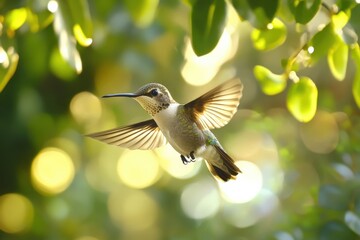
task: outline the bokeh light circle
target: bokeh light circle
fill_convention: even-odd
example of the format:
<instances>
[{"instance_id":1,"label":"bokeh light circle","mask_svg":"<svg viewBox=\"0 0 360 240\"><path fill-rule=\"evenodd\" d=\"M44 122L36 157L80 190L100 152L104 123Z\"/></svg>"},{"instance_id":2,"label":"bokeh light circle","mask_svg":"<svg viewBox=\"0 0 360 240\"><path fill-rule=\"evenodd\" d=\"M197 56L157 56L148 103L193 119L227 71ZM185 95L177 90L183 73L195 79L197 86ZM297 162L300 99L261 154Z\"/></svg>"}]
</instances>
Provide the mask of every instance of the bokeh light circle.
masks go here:
<instances>
[{"instance_id":1,"label":"bokeh light circle","mask_svg":"<svg viewBox=\"0 0 360 240\"><path fill-rule=\"evenodd\" d=\"M75 239L76 240L100 240L98 238L91 236L82 236Z\"/></svg>"},{"instance_id":2,"label":"bokeh light circle","mask_svg":"<svg viewBox=\"0 0 360 240\"><path fill-rule=\"evenodd\" d=\"M280 204L277 195L270 190L262 189L255 198L251 201L246 202L242 203L226 203L223 208L222 211L225 220L230 224L238 228L246 228L254 225L264 217L271 215L275 211L277 210Z\"/></svg>"},{"instance_id":3,"label":"bokeh light circle","mask_svg":"<svg viewBox=\"0 0 360 240\"><path fill-rule=\"evenodd\" d=\"M237 161L236 164L241 170L243 172L238 174L236 180L231 180L227 182L218 181L221 193L224 199L230 202L237 203L242 203L250 201L260 192L263 184L262 181L262 174L258 166L251 162L245 161Z\"/></svg>"},{"instance_id":4,"label":"bokeh light circle","mask_svg":"<svg viewBox=\"0 0 360 240\"><path fill-rule=\"evenodd\" d=\"M308 149L316 153L320 153L325 154L333 151L336 147L339 141L339 129L337 123L333 114L323 111L318 111L313 119L308 123L301 125L300 131L300 135L303 142Z\"/></svg>"},{"instance_id":5,"label":"bokeh light circle","mask_svg":"<svg viewBox=\"0 0 360 240\"><path fill-rule=\"evenodd\" d=\"M181 205L183 210L188 217L195 219L202 219L210 217L214 215L218 212L220 205L220 197L216 188L216 184L213 184L213 179L207 179L197 182L193 183L187 186L183 191L181 195Z\"/></svg>"},{"instance_id":6,"label":"bokeh light circle","mask_svg":"<svg viewBox=\"0 0 360 240\"><path fill-rule=\"evenodd\" d=\"M91 123L98 120L101 116L102 110L101 104L98 97L94 96L92 93L88 92L80 92L73 97L70 103L70 111L72 115L79 124L84 124Z\"/></svg>"},{"instance_id":7,"label":"bokeh light circle","mask_svg":"<svg viewBox=\"0 0 360 240\"><path fill-rule=\"evenodd\" d=\"M160 166L168 173L172 176L178 179L187 179L192 177L198 173L201 168L201 162L197 162L192 164L188 164L186 165L181 161L179 153L174 149L172 148L170 144L166 144L166 145L162 147L157 149L156 152L159 157L160 162Z\"/></svg>"},{"instance_id":8,"label":"bokeh light circle","mask_svg":"<svg viewBox=\"0 0 360 240\"><path fill-rule=\"evenodd\" d=\"M23 231L29 228L32 223L33 219L33 213L34 211L32 203L24 196L16 193L8 193L0 196L0 230L9 233L18 233Z\"/></svg>"},{"instance_id":9,"label":"bokeh light circle","mask_svg":"<svg viewBox=\"0 0 360 240\"><path fill-rule=\"evenodd\" d=\"M135 151L125 151L121 156L118 161L117 168L117 172L120 179L123 183L130 187L139 189L148 187L152 185L159 179L160 175L160 167L157 159L154 154L149 151L133 150Z\"/></svg>"},{"instance_id":10,"label":"bokeh light circle","mask_svg":"<svg viewBox=\"0 0 360 240\"><path fill-rule=\"evenodd\" d=\"M51 194L55 194L59 193L63 191L69 186L72 181L74 177L75 172L75 168L72 160L68 154L64 151L58 148L50 147L51 148L46 148L39 152L34 159L31 166L31 177L33 185L36 189L43 193Z\"/></svg>"},{"instance_id":11,"label":"bokeh light circle","mask_svg":"<svg viewBox=\"0 0 360 240\"><path fill-rule=\"evenodd\" d=\"M152 197L141 190L131 190L127 191L116 191L111 193L108 200L108 207L111 219L118 227L125 231L130 232L142 231L150 228L155 225L159 217L159 207Z\"/></svg>"}]
</instances>

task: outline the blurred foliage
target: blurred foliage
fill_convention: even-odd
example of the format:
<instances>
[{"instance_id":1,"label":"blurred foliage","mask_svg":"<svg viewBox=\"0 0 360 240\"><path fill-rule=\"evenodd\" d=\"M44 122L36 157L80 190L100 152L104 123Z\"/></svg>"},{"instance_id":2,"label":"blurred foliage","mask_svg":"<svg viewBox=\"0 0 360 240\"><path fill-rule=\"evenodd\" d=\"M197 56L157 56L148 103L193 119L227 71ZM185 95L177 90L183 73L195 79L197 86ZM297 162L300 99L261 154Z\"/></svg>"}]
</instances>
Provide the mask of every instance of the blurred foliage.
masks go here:
<instances>
[{"instance_id":1,"label":"blurred foliage","mask_svg":"<svg viewBox=\"0 0 360 240\"><path fill-rule=\"evenodd\" d=\"M0 239L75 239L79 240L124 239L360 239L360 55L358 35L360 31L360 5L358 0L321 1L317 0L260 0L207 0L169 1L147 0L136 1L48 0L0 0L0 159ZM142 109L129 99L100 100L97 96L109 93L131 91L150 81L164 83L179 102L190 101L219 83L235 76L240 77L245 87L239 111L228 125L214 132L243 171L238 181L222 184L212 179L201 161L183 166L178 154L169 147L146 152L119 149L86 139L84 134L144 120L148 117Z\"/></svg>"}]
</instances>

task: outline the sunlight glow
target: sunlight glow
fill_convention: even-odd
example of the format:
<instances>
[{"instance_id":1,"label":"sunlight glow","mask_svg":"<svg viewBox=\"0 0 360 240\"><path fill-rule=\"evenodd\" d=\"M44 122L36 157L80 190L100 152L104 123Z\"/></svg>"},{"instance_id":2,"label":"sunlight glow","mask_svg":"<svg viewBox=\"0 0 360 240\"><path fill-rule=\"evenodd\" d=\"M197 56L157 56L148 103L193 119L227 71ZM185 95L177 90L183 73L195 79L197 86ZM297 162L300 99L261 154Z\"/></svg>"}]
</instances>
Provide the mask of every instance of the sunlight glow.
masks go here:
<instances>
[{"instance_id":1,"label":"sunlight glow","mask_svg":"<svg viewBox=\"0 0 360 240\"><path fill-rule=\"evenodd\" d=\"M263 188L259 193L256 198L251 201L244 203L225 203L225 204L222 210L223 215L225 220L230 224L238 228L247 228L254 225L258 222L263 218L268 216L278 209L280 204L277 195L270 191Z\"/></svg>"},{"instance_id":2,"label":"sunlight glow","mask_svg":"<svg viewBox=\"0 0 360 240\"><path fill-rule=\"evenodd\" d=\"M71 99L70 106L70 111L72 115L79 124L90 124L95 122L101 117L102 113L102 107L99 98L93 95L92 93L88 92L81 92L77 94Z\"/></svg>"},{"instance_id":3,"label":"sunlight glow","mask_svg":"<svg viewBox=\"0 0 360 240\"><path fill-rule=\"evenodd\" d=\"M47 7L48 11L52 12L50 13L55 13L58 9L58 2L55 0L50 0L48 3Z\"/></svg>"},{"instance_id":4,"label":"sunlight glow","mask_svg":"<svg viewBox=\"0 0 360 240\"><path fill-rule=\"evenodd\" d=\"M54 24L53 22L55 32L56 32L59 37L59 41L58 47L59 45L59 51L61 55L72 68L79 74L82 72L82 63L79 52L78 51L76 47L76 42L74 38L67 30L67 25L63 15L58 11L57 10L54 14Z\"/></svg>"},{"instance_id":5,"label":"sunlight glow","mask_svg":"<svg viewBox=\"0 0 360 240\"><path fill-rule=\"evenodd\" d=\"M156 149L156 152L159 156L160 164L162 168L172 176L179 179L187 179L192 177L198 173L201 168L201 162L198 162L185 165L182 162L180 158L180 154L173 149L170 144L166 144L165 146L160 148Z\"/></svg>"},{"instance_id":6,"label":"sunlight glow","mask_svg":"<svg viewBox=\"0 0 360 240\"><path fill-rule=\"evenodd\" d=\"M33 213L34 211L32 203L28 199L22 195L14 193L5 194L0 196L0 230L1 230L7 233L18 233L23 231L30 227L32 223L33 219Z\"/></svg>"},{"instance_id":7,"label":"sunlight glow","mask_svg":"<svg viewBox=\"0 0 360 240\"><path fill-rule=\"evenodd\" d=\"M227 201L235 203L242 203L250 201L257 196L260 191L262 187L262 174L258 166L251 162L245 161L239 161L235 164L241 169L242 173L238 174L236 180L231 180L227 182L218 181L218 182L222 195Z\"/></svg>"},{"instance_id":8,"label":"sunlight glow","mask_svg":"<svg viewBox=\"0 0 360 240\"><path fill-rule=\"evenodd\" d=\"M187 186L183 191L181 197L181 205L183 210L188 217L195 219L202 219L207 218L213 216L218 212L220 205L220 197L217 190L216 185L214 185L212 179L207 179L197 182L193 183Z\"/></svg>"},{"instance_id":9,"label":"sunlight glow","mask_svg":"<svg viewBox=\"0 0 360 240\"><path fill-rule=\"evenodd\" d=\"M190 39L187 41L185 53L186 62L182 68L181 73L186 82L190 84L195 86L199 86L204 85L211 81L217 73L222 64L234 56L237 46L235 47L235 43L232 41L231 34L225 29L217 45L214 50L207 54L203 56L198 57L194 52L191 45Z\"/></svg>"},{"instance_id":10,"label":"sunlight glow","mask_svg":"<svg viewBox=\"0 0 360 240\"><path fill-rule=\"evenodd\" d=\"M224 30L215 48L209 53L200 57L195 54L193 49L191 43L190 39L187 39L184 50L185 60L184 66L181 71L182 76L187 83L194 86L201 86L206 84L212 80L219 71L221 66L230 59L234 57L238 47L239 37L239 17L234 9L230 8L228 13L226 25Z\"/></svg>"},{"instance_id":11,"label":"sunlight glow","mask_svg":"<svg viewBox=\"0 0 360 240\"><path fill-rule=\"evenodd\" d=\"M4 68L8 68L10 63L8 56L5 50L1 47L0 48L0 64L2 64Z\"/></svg>"},{"instance_id":12,"label":"sunlight glow","mask_svg":"<svg viewBox=\"0 0 360 240\"><path fill-rule=\"evenodd\" d=\"M57 148L45 148L35 157L32 163L31 168L31 176L32 182L35 188L43 193L50 194L55 194L59 193L63 191L69 186L73 179L75 172L74 165L72 160L68 154L62 150Z\"/></svg>"},{"instance_id":13,"label":"sunlight glow","mask_svg":"<svg viewBox=\"0 0 360 240\"><path fill-rule=\"evenodd\" d=\"M311 54L313 53L315 49L314 48L313 46L309 46L307 49L308 53Z\"/></svg>"},{"instance_id":14,"label":"sunlight glow","mask_svg":"<svg viewBox=\"0 0 360 240\"><path fill-rule=\"evenodd\" d=\"M120 179L123 183L130 187L139 189L148 187L152 185L159 179L161 171L159 164L157 159L152 152L148 151L135 150L131 151L129 150L124 152L121 156L118 161L117 168L117 172Z\"/></svg>"}]
</instances>

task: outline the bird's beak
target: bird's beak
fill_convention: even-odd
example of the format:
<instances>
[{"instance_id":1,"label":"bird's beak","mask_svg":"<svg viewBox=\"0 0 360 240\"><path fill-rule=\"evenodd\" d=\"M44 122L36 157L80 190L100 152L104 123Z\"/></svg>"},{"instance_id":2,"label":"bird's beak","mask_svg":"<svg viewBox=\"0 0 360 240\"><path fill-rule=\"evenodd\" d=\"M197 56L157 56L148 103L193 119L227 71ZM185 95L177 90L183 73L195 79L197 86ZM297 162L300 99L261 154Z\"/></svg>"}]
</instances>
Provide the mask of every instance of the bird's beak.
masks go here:
<instances>
[{"instance_id":1,"label":"bird's beak","mask_svg":"<svg viewBox=\"0 0 360 240\"><path fill-rule=\"evenodd\" d=\"M115 94L108 94L101 97L104 98L119 97L126 97L133 98L141 96L142 95L131 93L117 93Z\"/></svg>"}]
</instances>

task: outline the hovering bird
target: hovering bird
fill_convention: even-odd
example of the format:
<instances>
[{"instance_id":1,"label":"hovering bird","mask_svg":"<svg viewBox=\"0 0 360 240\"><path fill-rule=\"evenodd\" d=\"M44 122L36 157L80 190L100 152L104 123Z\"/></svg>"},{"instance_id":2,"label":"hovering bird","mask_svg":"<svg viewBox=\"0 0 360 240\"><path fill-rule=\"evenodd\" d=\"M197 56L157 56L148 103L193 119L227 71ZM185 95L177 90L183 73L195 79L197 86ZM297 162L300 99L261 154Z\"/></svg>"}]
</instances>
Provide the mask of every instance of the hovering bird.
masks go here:
<instances>
[{"instance_id":1,"label":"hovering bird","mask_svg":"<svg viewBox=\"0 0 360 240\"><path fill-rule=\"evenodd\" d=\"M134 99L151 115L152 119L127 126L90 134L88 136L106 143L130 149L154 149L162 146L169 142L174 149L178 152L183 163L186 164L193 162L199 157L205 159L208 168L214 177L227 181L230 179L235 179L237 174L241 172L239 168L235 165L234 161L225 151L215 136L209 129L220 128L227 124L236 112L242 94L243 86L240 80L236 78L225 82L187 104L180 104L174 100L166 87L157 83L150 83L143 86L134 93L120 93L104 95L103 98L118 97L126 97Z\"/></svg>"}]
</instances>

